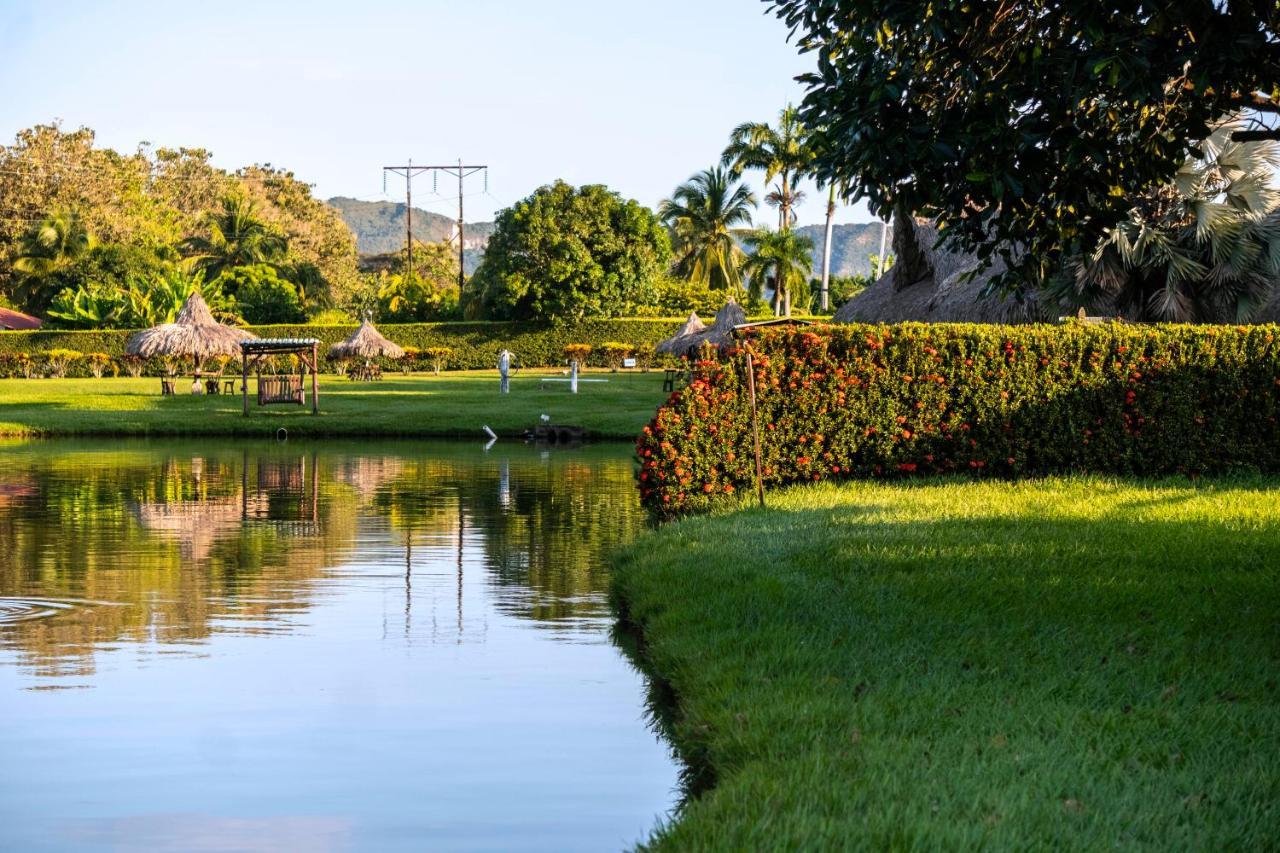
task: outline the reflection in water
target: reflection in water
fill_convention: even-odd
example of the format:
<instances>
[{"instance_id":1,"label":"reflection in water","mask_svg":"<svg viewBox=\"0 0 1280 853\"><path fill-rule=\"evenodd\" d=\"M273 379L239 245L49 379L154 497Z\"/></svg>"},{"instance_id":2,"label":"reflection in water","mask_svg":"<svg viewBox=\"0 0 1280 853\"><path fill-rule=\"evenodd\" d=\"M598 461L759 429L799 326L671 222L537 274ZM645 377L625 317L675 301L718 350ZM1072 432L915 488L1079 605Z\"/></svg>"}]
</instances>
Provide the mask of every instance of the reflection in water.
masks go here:
<instances>
[{"instance_id":1,"label":"reflection in water","mask_svg":"<svg viewBox=\"0 0 1280 853\"><path fill-rule=\"evenodd\" d=\"M252 834L258 826L336 849L449 847L616 848L637 840L669 805L675 772L665 748L642 725L644 687L608 639L607 552L633 535L644 521L633 491L628 448L607 447L548 454L517 446L395 445L93 444L22 443L0 451L0 676L0 751L26 769L0 778L0 847L100 849L184 847L211 833Z\"/></svg>"}]
</instances>

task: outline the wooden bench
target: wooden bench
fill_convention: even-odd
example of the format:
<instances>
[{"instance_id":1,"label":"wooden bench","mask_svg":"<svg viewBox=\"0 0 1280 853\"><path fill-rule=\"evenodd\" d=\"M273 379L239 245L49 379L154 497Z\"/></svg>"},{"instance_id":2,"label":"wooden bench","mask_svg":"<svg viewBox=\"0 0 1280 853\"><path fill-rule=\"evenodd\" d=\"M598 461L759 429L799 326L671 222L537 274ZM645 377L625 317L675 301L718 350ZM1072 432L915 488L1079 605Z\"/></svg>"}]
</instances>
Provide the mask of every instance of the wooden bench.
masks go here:
<instances>
[{"instance_id":1,"label":"wooden bench","mask_svg":"<svg viewBox=\"0 0 1280 853\"><path fill-rule=\"evenodd\" d=\"M284 375L282 376L260 376L258 380L258 405L266 405L279 403L304 405L304 395L302 377L294 375Z\"/></svg>"},{"instance_id":2,"label":"wooden bench","mask_svg":"<svg viewBox=\"0 0 1280 853\"><path fill-rule=\"evenodd\" d=\"M686 370L680 369L666 368L664 374L663 391L669 393L674 391L678 385L683 385L687 379Z\"/></svg>"}]
</instances>

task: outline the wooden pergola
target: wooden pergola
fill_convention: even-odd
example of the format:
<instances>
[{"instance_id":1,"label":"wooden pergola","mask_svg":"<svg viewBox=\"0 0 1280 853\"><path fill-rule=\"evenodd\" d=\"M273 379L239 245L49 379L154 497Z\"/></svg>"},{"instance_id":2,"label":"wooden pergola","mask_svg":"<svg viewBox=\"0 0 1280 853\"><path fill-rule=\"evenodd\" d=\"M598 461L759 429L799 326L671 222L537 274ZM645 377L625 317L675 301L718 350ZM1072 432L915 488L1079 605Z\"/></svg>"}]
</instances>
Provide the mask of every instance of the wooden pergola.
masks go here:
<instances>
[{"instance_id":1,"label":"wooden pergola","mask_svg":"<svg viewBox=\"0 0 1280 853\"><path fill-rule=\"evenodd\" d=\"M304 383L307 369L311 374L311 398L313 414L318 414L318 339L303 339L280 338L245 340L240 342L242 361L242 395L244 416L249 416L249 403L247 391L247 382L251 365L257 365L263 358L285 354L296 354L302 366L295 379L293 374L264 378L258 373L258 406L276 403L288 403L305 405Z\"/></svg>"}]
</instances>

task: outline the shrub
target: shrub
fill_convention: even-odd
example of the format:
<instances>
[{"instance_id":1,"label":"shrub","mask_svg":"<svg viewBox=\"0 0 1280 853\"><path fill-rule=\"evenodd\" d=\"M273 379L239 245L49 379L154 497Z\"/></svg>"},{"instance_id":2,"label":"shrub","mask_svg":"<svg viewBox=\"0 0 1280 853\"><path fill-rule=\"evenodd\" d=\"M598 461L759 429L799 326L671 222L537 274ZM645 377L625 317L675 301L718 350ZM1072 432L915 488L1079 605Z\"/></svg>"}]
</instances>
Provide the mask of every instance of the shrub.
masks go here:
<instances>
[{"instance_id":1,"label":"shrub","mask_svg":"<svg viewBox=\"0 0 1280 853\"><path fill-rule=\"evenodd\" d=\"M652 343L643 343L637 345L634 350L634 354L638 365L642 372L646 372L652 367L656 354L656 346Z\"/></svg>"},{"instance_id":2,"label":"shrub","mask_svg":"<svg viewBox=\"0 0 1280 853\"><path fill-rule=\"evenodd\" d=\"M1275 326L1252 327L1081 325L1061 326L924 325L819 327L812 330L762 330L753 339L765 486L852 477L890 477L958 472L1000 476L1081 471L1137 475L1200 474L1242 467L1280 470L1280 355ZM700 361L688 386L670 397L638 440L640 495L648 506L668 512L702 508L711 498L754 487L752 438L743 349L729 349L712 361Z\"/></svg>"},{"instance_id":3,"label":"shrub","mask_svg":"<svg viewBox=\"0 0 1280 853\"><path fill-rule=\"evenodd\" d=\"M607 365L612 372L617 372L622 365L623 360L631 355L635 348L631 344L614 341L608 341L601 344L599 349L603 354Z\"/></svg>"},{"instance_id":4,"label":"shrub","mask_svg":"<svg viewBox=\"0 0 1280 853\"><path fill-rule=\"evenodd\" d=\"M60 348L48 350L45 354L46 362L46 370L49 376L55 378L65 377L68 367L83 358L82 352Z\"/></svg>"},{"instance_id":5,"label":"shrub","mask_svg":"<svg viewBox=\"0 0 1280 853\"><path fill-rule=\"evenodd\" d=\"M29 355L23 351L13 353L0 353L0 377L7 378L14 378L20 376L30 379L31 371L31 360Z\"/></svg>"},{"instance_id":6,"label":"shrub","mask_svg":"<svg viewBox=\"0 0 1280 853\"><path fill-rule=\"evenodd\" d=\"M140 356L127 354L119 357L119 362L128 376L133 378L137 378L141 376L146 365L147 360Z\"/></svg>"},{"instance_id":7,"label":"shrub","mask_svg":"<svg viewBox=\"0 0 1280 853\"><path fill-rule=\"evenodd\" d=\"M586 366L588 357L593 350L592 344L582 343L570 343L563 348L563 354L566 360L571 361L578 361L581 366Z\"/></svg>"},{"instance_id":8,"label":"shrub","mask_svg":"<svg viewBox=\"0 0 1280 853\"><path fill-rule=\"evenodd\" d=\"M84 355L84 360L94 378L102 378L105 372L113 366L113 360L109 354L98 352L92 352Z\"/></svg>"},{"instance_id":9,"label":"shrub","mask_svg":"<svg viewBox=\"0 0 1280 853\"><path fill-rule=\"evenodd\" d=\"M453 350L448 347L429 347L424 351L432 366L434 372L437 377L453 355Z\"/></svg>"}]
</instances>

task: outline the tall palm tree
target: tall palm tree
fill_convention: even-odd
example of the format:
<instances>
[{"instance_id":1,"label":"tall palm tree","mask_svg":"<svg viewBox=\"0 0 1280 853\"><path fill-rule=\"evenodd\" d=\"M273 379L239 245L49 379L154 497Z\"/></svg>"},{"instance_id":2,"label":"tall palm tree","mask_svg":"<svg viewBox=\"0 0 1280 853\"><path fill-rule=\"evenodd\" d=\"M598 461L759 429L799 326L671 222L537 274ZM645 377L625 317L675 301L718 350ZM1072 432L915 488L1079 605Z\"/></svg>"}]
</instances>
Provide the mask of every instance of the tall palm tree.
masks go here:
<instances>
[{"instance_id":1,"label":"tall palm tree","mask_svg":"<svg viewBox=\"0 0 1280 853\"><path fill-rule=\"evenodd\" d=\"M779 208L779 231L788 230L793 222L793 209L798 199L797 183L811 168L813 153L808 141L808 135L795 108L788 104L779 114L777 126L756 122L743 123L732 131L729 143L722 154L722 165L729 167L735 178L747 170L763 171L765 184L779 181L766 197L767 202Z\"/></svg>"},{"instance_id":2,"label":"tall palm tree","mask_svg":"<svg viewBox=\"0 0 1280 853\"><path fill-rule=\"evenodd\" d=\"M234 267L262 263L272 263L282 259L287 249L287 240L269 228L265 222L258 218L252 201L240 195L228 195L222 199L220 210L207 216L208 235L194 235L183 241L183 247L187 254L196 258L198 267L204 271L208 280L213 281L224 272Z\"/></svg>"},{"instance_id":3,"label":"tall palm tree","mask_svg":"<svg viewBox=\"0 0 1280 853\"><path fill-rule=\"evenodd\" d=\"M65 208L56 208L21 237L13 269L21 275L14 294L25 308L38 312L44 309L57 289L56 274L69 266L88 252L94 246L94 240L78 212Z\"/></svg>"},{"instance_id":4,"label":"tall palm tree","mask_svg":"<svg viewBox=\"0 0 1280 853\"><path fill-rule=\"evenodd\" d=\"M736 226L750 226L757 200L748 187L737 182L726 169L714 166L694 175L659 204L659 218L672 230L677 257L675 271L680 276L713 289L742 290L740 267L745 256L734 235Z\"/></svg>"},{"instance_id":5,"label":"tall palm tree","mask_svg":"<svg viewBox=\"0 0 1280 853\"><path fill-rule=\"evenodd\" d=\"M1098 246L1068 262L1066 273L1050 283L1050 293L1066 306L1120 312L1139 320L1191 322L1240 322L1249 320L1274 294L1280 275L1280 193L1274 178L1280 167L1280 144L1273 142L1235 142L1230 135L1241 126L1238 120L1227 120L1200 144L1200 156L1189 159L1170 183L1140 195L1128 218L1112 229Z\"/></svg>"},{"instance_id":6,"label":"tall palm tree","mask_svg":"<svg viewBox=\"0 0 1280 853\"><path fill-rule=\"evenodd\" d=\"M792 292L797 288L803 288L811 273L812 263L813 243L811 239L791 231L775 231L767 229L760 229L746 236L745 241L752 251L744 267L752 283L753 295L762 296L764 281L773 278L775 315L790 317Z\"/></svg>"}]
</instances>

